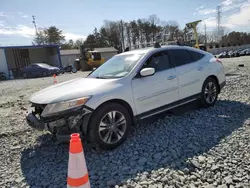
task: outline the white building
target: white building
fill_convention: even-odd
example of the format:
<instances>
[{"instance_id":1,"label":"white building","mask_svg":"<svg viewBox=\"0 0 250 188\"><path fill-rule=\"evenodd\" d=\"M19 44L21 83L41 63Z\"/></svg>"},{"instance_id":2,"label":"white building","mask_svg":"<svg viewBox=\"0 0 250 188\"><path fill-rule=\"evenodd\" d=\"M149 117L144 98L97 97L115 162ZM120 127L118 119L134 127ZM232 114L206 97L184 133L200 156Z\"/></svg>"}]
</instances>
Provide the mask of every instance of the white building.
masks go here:
<instances>
[{"instance_id":1,"label":"white building","mask_svg":"<svg viewBox=\"0 0 250 188\"><path fill-rule=\"evenodd\" d=\"M62 63L61 63L59 46L57 45L34 45L32 46L0 46L0 72L4 72L6 75L8 80L9 77L10 79L10 72L12 72L14 77L16 77L21 76L21 72L22 68L33 63L44 63L61 68L62 67Z\"/></svg>"}]
</instances>

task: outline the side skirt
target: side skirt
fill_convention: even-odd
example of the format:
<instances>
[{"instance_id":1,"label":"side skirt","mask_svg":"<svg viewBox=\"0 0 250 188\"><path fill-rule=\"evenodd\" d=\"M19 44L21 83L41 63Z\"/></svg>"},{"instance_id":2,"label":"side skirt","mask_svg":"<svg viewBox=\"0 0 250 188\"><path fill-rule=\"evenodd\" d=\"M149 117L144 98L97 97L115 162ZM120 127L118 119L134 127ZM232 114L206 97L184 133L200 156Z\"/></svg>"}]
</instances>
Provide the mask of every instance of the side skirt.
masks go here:
<instances>
[{"instance_id":1,"label":"side skirt","mask_svg":"<svg viewBox=\"0 0 250 188\"><path fill-rule=\"evenodd\" d=\"M194 95L178 101L165 105L149 111L137 115L136 118L137 119L139 120L144 119L151 116L167 111L183 105L197 100L200 98L200 93L195 95Z\"/></svg>"}]
</instances>

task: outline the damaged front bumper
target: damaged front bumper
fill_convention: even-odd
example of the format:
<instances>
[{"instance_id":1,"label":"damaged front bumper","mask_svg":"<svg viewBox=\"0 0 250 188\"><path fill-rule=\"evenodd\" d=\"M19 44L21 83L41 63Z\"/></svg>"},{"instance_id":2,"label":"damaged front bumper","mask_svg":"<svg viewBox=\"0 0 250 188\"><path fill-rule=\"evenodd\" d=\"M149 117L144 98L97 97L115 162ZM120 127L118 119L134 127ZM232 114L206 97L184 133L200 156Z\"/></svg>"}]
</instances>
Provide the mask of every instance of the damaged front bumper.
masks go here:
<instances>
[{"instance_id":1,"label":"damaged front bumper","mask_svg":"<svg viewBox=\"0 0 250 188\"><path fill-rule=\"evenodd\" d=\"M75 109L56 114L50 117L45 117L47 118L41 117L42 110L45 108L41 108L41 105L39 105L33 104L34 108L27 113L26 118L27 124L31 127L37 130L44 131L42 130L47 130L53 134L56 134L58 139L62 138L66 141L68 140L71 133L75 133L76 132L86 134L87 132L87 128L90 117L93 111L93 110L88 107L85 106L79 107Z\"/></svg>"}]
</instances>

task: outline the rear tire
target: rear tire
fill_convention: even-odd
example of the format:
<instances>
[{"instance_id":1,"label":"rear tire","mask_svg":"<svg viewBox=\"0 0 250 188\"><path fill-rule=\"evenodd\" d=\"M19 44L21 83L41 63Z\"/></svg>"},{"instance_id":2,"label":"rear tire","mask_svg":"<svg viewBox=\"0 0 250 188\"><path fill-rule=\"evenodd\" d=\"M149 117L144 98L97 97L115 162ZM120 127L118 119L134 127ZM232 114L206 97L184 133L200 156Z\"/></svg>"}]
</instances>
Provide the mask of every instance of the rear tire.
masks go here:
<instances>
[{"instance_id":1,"label":"rear tire","mask_svg":"<svg viewBox=\"0 0 250 188\"><path fill-rule=\"evenodd\" d=\"M25 73L23 73L23 77L26 79L27 78L27 74Z\"/></svg>"},{"instance_id":2,"label":"rear tire","mask_svg":"<svg viewBox=\"0 0 250 188\"><path fill-rule=\"evenodd\" d=\"M131 118L129 113L126 108L125 109L122 105L115 103L108 103L98 108L92 115L89 126L88 139L89 141L100 148L105 150L112 149L113 149L117 147L125 141L127 137L131 127Z\"/></svg>"},{"instance_id":3,"label":"rear tire","mask_svg":"<svg viewBox=\"0 0 250 188\"><path fill-rule=\"evenodd\" d=\"M202 107L208 108L209 107L214 106L217 101L219 91L219 87L217 82L214 78L208 77L205 81L202 88L200 103Z\"/></svg>"}]
</instances>

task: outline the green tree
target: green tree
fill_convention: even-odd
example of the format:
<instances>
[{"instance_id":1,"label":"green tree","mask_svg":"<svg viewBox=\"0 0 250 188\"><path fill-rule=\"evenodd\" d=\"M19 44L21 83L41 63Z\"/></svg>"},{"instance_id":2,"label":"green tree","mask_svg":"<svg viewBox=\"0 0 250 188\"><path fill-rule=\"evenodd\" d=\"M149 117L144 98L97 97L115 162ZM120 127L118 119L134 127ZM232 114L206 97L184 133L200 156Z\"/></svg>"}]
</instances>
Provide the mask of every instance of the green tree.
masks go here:
<instances>
[{"instance_id":1,"label":"green tree","mask_svg":"<svg viewBox=\"0 0 250 188\"><path fill-rule=\"evenodd\" d=\"M74 48L78 48L82 45L84 44L84 40L82 39L78 39L75 41Z\"/></svg>"},{"instance_id":2,"label":"green tree","mask_svg":"<svg viewBox=\"0 0 250 188\"><path fill-rule=\"evenodd\" d=\"M68 43L71 48L75 47L74 46L74 42L71 38Z\"/></svg>"},{"instance_id":3,"label":"green tree","mask_svg":"<svg viewBox=\"0 0 250 188\"><path fill-rule=\"evenodd\" d=\"M62 45L65 41L65 36L63 34L62 30L60 30L54 26L50 26L49 28L46 28L42 30L38 31L34 39L34 44L39 44L37 45L46 44L55 44Z\"/></svg>"},{"instance_id":4,"label":"green tree","mask_svg":"<svg viewBox=\"0 0 250 188\"><path fill-rule=\"evenodd\" d=\"M85 45L94 46L95 46L96 42L96 40L95 35L91 34L90 35L89 34L84 42Z\"/></svg>"}]
</instances>

